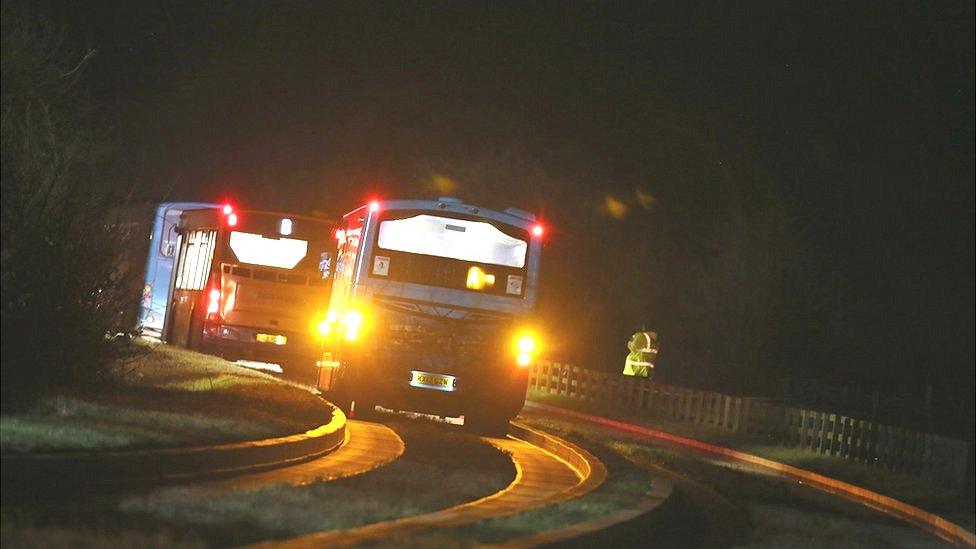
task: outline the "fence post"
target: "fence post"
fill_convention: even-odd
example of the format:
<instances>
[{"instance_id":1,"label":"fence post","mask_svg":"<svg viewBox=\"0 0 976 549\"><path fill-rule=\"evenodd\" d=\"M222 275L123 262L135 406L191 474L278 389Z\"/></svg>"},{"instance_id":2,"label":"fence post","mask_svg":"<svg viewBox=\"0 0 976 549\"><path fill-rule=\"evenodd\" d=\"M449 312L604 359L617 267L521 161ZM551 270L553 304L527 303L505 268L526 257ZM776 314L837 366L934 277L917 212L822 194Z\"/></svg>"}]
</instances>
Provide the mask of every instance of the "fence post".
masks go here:
<instances>
[{"instance_id":1,"label":"fence post","mask_svg":"<svg viewBox=\"0 0 976 549\"><path fill-rule=\"evenodd\" d=\"M843 458L848 458L850 453L850 430L851 418L842 415L841 422L839 450L838 455Z\"/></svg>"},{"instance_id":2,"label":"fence post","mask_svg":"<svg viewBox=\"0 0 976 549\"><path fill-rule=\"evenodd\" d=\"M799 421L802 421L801 410L789 406L787 417L788 417L787 434L786 444L789 446L799 446L802 439L802 437L798 428L803 426L798 424Z\"/></svg>"},{"instance_id":3,"label":"fence post","mask_svg":"<svg viewBox=\"0 0 976 549\"><path fill-rule=\"evenodd\" d=\"M795 409L795 423L794 421L796 435L795 442L795 446L803 447L804 442L805 414L805 410L801 408L802 409Z\"/></svg>"},{"instance_id":4,"label":"fence post","mask_svg":"<svg viewBox=\"0 0 976 549\"><path fill-rule=\"evenodd\" d=\"M742 397L736 397L733 401L732 428L733 431L738 432L740 429L740 423L741 411Z\"/></svg>"},{"instance_id":5,"label":"fence post","mask_svg":"<svg viewBox=\"0 0 976 549\"><path fill-rule=\"evenodd\" d=\"M553 362L550 367L549 381L549 390L551 394L559 394L559 363Z\"/></svg>"},{"instance_id":6,"label":"fence post","mask_svg":"<svg viewBox=\"0 0 976 549\"><path fill-rule=\"evenodd\" d=\"M844 417L833 413L831 416L832 422L830 456L837 456L840 452L840 444L841 442L840 437L843 432L842 422Z\"/></svg>"},{"instance_id":7,"label":"fence post","mask_svg":"<svg viewBox=\"0 0 976 549\"><path fill-rule=\"evenodd\" d=\"M549 365L549 394L559 395L559 362L554 362Z\"/></svg>"},{"instance_id":8,"label":"fence post","mask_svg":"<svg viewBox=\"0 0 976 549\"><path fill-rule=\"evenodd\" d=\"M586 399L591 400L597 400L597 394L595 394L594 389L595 384L594 379L594 375L591 371L587 370L583 370L583 377L585 380L584 389L584 395Z\"/></svg>"},{"instance_id":9,"label":"fence post","mask_svg":"<svg viewBox=\"0 0 976 549\"><path fill-rule=\"evenodd\" d=\"M548 392L551 394L558 394L559 387L558 386L558 377L559 363L550 363L549 374L547 378Z\"/></svg>"},{"instance_id":10,"label":"fence post","mask_svg":"<svg viewBox=\"0 0 976 549\"><path fill-rule=\"evenodd\" d=\"M852 429L852 441L851 441L854 460L863 463L866 461L867 447L867 432L865 426L865 420L859 419L854 422Z\"/></svg>"},{"instance_id":11,"label":"fence post","mask_svg":"<svg viewBox=\"0 0 976 549\"><path fill-rule=\"evenodd\" d=\"M933 450L933 436L929 433L925 433L923 440L923 445L921 458L922 464L921 475L930 480L934 477L933 472L934 453Z\"/></svg>"},{"instance_id":12,"label":"fence post","mask_svg":"<svg viewBox=\"0 0 976 549\"><path fill-rule=\"evenodd\" d=\"M826 425L826 415L821 412L816 412L815 428L814 430L816 438L815 451L818 454L823 454L823 436Z\"/></svg>"},{"instance_id":13,"label":"fence post","mask_svg":"<svg viewBox=\"0 0 976 549\"><path fill-rule=\"evenodd\" d=\"M890 443L890 435L888 427L885 425L878 425L877 423L875 427L878 434L877 447L876 446L875 458L878 464L886 468L888 467L888 461L887 456Z\"/></svg>"},{"instance_id":14,"label":"fence post","mask_svg":"<svg viewBox=\"0 0 976 549\"><path fill-rule=\"evenodd\" d=\"M742 401L742 414L740 427L742 428L742 432L747 433L751 431L755 422L753 420L752 413L753 403L751 399L743 398Z\"/></svg>"},{"instance_id":15,"label":"fence post","mask_svg":"<svg viewBox=\"0 0 976 549\"><path fill-rule=\"evenodd\" d=\"M731 416L730 418L732 397L727 395L723 396L723 414L721 422L722 427L726 429L731 429Z\"/></svg>"}]
</instances>

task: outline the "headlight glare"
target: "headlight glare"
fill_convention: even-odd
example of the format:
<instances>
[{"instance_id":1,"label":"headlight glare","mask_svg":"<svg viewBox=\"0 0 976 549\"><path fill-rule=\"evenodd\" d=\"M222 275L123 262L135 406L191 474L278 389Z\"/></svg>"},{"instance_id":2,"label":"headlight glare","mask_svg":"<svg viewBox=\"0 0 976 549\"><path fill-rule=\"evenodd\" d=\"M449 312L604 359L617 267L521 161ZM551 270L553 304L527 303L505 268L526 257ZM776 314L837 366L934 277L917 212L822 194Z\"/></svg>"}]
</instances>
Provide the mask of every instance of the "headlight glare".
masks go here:
<instances>
[{"instance_id":1,"label":"headlight glare","mask_svg":"<svg viewBox=\"0 0 976 549\"><path fill-rule=\"evenodd\" d=\"M516 364L522 367L528 367L533 363L539 354L539 347L540 349L539 339L535 333L527 331L521 331L514 336L512 347L513 353L515 354Z\"/></svg>"}]
</instances>

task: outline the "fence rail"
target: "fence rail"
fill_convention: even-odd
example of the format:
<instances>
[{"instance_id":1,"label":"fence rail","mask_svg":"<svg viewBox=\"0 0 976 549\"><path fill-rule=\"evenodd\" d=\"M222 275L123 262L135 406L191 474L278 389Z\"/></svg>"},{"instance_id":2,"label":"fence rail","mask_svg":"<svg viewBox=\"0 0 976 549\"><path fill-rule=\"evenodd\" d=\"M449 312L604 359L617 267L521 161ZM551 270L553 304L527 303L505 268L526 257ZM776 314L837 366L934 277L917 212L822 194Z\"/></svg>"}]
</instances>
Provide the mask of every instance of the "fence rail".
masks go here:
<instances>
[{"instance_id":1,"label":"fence rail","mask_svg":"<svg viewBox=\"0 0 976 549\"><path fill-rule=\"evenodd\" d=\"M730 431L762 436L765 440L782 446L802 448L812 452L880 466L890 470L927 479L947 488L962 490L966 481L966 469L969 447L967 442L943 436L886 425L838 414L789 406L756 398L738 397L707 391L691 389L618 374L596 371L560 363L543 361L530 367L529 387L538 391L619 406L626 409L645 411L652 416L706 425Z\"/></svg>"}]
</instances>

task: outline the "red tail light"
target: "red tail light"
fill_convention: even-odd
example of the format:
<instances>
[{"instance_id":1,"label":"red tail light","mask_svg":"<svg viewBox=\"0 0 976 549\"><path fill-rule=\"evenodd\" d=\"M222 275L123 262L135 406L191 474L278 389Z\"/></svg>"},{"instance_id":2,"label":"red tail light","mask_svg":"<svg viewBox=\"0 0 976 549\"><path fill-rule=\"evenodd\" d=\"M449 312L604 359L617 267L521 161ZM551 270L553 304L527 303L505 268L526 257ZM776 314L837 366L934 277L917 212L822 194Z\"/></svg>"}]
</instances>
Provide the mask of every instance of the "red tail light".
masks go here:
<instances>
[{"instance_id":1,"label":"red tail light","mask_svg":"<svg viewBox=\"0 0 976 549\"><path fill-rule=\"evenodd\" d=\"M208 297L207 314L207 319L213 319L219 316L221 301L221 291L216 288L212 288L209 293Z\"/></svg>"},{"instance_id":2,"label":"red tail light","mask_svg":"<svg viewBox=\"0 0 976 549\"><path fill-rule=\"evenodd\" d=\"M537 224L532 227L531 233L536 237L540 237L542 236L544 232L544 228L542 224Z\"/></svg>"}]
</instances>

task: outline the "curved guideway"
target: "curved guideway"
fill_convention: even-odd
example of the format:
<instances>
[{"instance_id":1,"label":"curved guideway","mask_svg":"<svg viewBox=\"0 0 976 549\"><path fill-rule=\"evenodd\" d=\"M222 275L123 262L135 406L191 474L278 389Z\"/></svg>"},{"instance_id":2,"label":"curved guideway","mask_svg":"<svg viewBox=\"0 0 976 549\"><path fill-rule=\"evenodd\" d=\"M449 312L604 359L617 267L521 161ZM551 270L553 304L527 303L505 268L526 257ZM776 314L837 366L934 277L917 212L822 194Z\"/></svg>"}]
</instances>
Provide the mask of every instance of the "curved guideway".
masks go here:
<instances>
[{"instance_id":1,"label":"curved guideway","mask_svg":"<svg viewBox=\"0 0 976 549\"><path fill-rule=\"evenodd\" d=\"M317 482L329 481L365 473L395 460L403 454L405 448L403 440L390 428L382 424L353 420L348 420L344 443L341 448L320 458L304 463L258 473L209 481L204 484L195 483L196 486L218 491L252 490L275 484L284 484L299 486Z\"/></svg>"},{"instance_id":2,"label":"curved guideway","mask_svg":"<svg viewBox=\"0 0 976 549\"><path fill-rule=\"evenodd\" d=\"M733 464L736 471L780 479L799 492L819 492L839 497L839 501L854 503L904 521L953 545L974 547L973 533L940 517L894 499L851 484L778 462L753 455L633 424L554 406L528 401L523 413L555 416L567 421L577 422L582 421L630 438L652 441L706 456L716 463ZM684 495L694 503L702 517L713 524L702 544L709 546L739 544L752 528L748 514L717 491L677 472L653 465L651 471L671 477L675 491ZM898 539L908 545L928 546L932 539L919 538L910 540ZM884 544L884 538L878 538L878 544Z\"/></svg>"},{"instance_id":3,"label":"curved guideway","mask_svg":"<svg viewBox=\"0 0 976 549\"><path fill-rule=\"evenodd\" d=\"M416 533L435 528L445 528L513 514L541 507L583 495L599 486L606 474L605 468L596 458L568 443L549 435L516 425L515 430L522 438L511 435L504 439L486 438L487 441L510 456L516 468L516 477L509 486L492 495L432 513L375 523L347 530L336 530L303 536L289 540L259 544L258 547L297 547L339 545L351 545L381 541ZM554 449L556 453L546 450L544 446ZM566 459L555 454L565 455Z\"/></svg>"}]
</instances>

